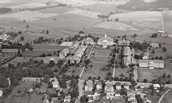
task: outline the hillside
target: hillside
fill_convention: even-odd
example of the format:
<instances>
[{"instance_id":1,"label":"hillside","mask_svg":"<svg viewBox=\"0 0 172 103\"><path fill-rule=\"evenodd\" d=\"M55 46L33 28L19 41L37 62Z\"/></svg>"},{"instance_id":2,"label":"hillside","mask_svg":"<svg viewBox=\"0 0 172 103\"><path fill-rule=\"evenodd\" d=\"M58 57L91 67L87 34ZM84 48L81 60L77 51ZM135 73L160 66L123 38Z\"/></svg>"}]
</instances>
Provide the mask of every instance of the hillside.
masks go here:
<instances>
[{"instance_id":1,"label":"hillside","mask_svg":"<svg viewBox=\"0 0 172 103\"><path fill-rule=\"evenodd\" d=\"M130 2L129 2L124 5L122 5L118 6L119 9L123 9L138 10L143 10L156 9L166 7L164 8L169 8L170 7L171 9L172 5L172 0L157 0L153 2L145 2L142 0L130 0Z\"/></svg>"}]
</instances>

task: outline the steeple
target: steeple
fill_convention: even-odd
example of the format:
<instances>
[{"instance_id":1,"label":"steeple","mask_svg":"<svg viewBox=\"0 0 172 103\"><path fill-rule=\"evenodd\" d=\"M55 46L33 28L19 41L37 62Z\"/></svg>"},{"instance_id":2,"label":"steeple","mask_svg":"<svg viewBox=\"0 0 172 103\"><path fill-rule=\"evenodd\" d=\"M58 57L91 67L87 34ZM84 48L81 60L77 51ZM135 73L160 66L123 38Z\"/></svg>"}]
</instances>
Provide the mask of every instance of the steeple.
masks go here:
<instances>
[{"instance_id":1,"label":"steeple","mask_svg":"<svg viewBox=\"0 0 172 103\"><path fill-rule=\"evenodd\" d=\"M107 37L106 33L105 35L105 39Z\"/></svg>"}]
</instances>

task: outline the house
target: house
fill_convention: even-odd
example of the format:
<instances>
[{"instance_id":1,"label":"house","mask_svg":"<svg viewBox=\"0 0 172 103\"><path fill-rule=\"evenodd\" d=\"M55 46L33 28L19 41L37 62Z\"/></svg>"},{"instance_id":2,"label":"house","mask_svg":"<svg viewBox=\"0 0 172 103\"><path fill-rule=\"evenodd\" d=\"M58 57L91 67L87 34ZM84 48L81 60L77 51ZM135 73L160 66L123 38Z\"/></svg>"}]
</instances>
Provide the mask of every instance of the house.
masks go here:
<instances>
[{"instance_id":1,"label":"house","mask_svg":"<svg viewBox=\"0 0 172 103\"><path fill-rule=\"evenodd\" d=\"M120 94L120 90L116 90L114 91L115 93L116 98L117 97L122 96Z\"/></svg>"},{"instance_id":2,"label":"house","mask_svg":"<svg viewBox=\"0 0 172 103\"><path fill-rule=\"evenodd\" d=\"M106 98L109 99L110 99L114 98L115 92L114 91L114 87L113 83L108 81L108 82L105 83L105 90L104 90L106 94Z\"/></svg>"},{"instance_id":3,"label":"house","mask_svg":"<svg viewBox=\"0 0 172 103\"><path fill-rule=\"evenodd\" d=\"M153 48L159 48L159 43L153 42L155 43L150 43L150 46Z\"/></svg>"},{"instance_id":4,"label":"house","mask_svg":"<svg viewBox=\"0 0 172 103\"><path fill-rule=\"evenodd\" d=\"M71 95L66 95L64 99L64 102L62 103L70 103L71 101Z\"/></svg>"},{"instance_id":5,"label":"house","mask_svg":"<svg viewBox=\"0 0 172 103\"><path fill-rule=\"evenodd\" d=\"M118 45L123 46L129 46L130 45L130 41L126 40L127 39L123 39L118 41Z\"/></svg>"},{"instance_id":6,"label":"house","mask_svg":"<svg viewBox=\"0 0 172 103\"><path fill-rule=\"evenodd\" d=\"M129 84L125 83L122 85L125 89L129 90L130 88Z\"/></svg>"},{"instance_id":7,"label":"house","mask_svg":"<svg viewBox=\"0 0 172 103\"><path fill-rule=\"evenodd\" d=\"M153 84L153 88L156 90L160 88L161 86L158 84Z\"/></svg>"},{"instance_id":8,"label":"house","mask_svg":"<svg viewBox=\"0 0 172 103\"><path fill-rule=\"evenodd\" d=\"M85 91L92 91L93 89L93 85L94 87L93 82L92 80L87 80L86 83L85 87Z\"/></svg>"},{"instance_id":9,"label":"house","mask_svg":"<svg viewBox=\"0 0 172 103\"><path fill-rule=\"evenodd\" d=\"M133 103L137 103L136 97L136 93L132 90L133 91L128 91L127 93L127 97L128 97L127 101Z\"/></svg>"},{"instance_id":10,"label":"house","mask_svg":"<svg viewBox=\"0 0 172 103\"><path fill-rule=\"evenodd\" d=\"M92 96L88 97L88 103L94 103L94 100Z\"/></svg>"},{"instance_id":11,"label":"house","mask_svg":"<svg viewBox=\"0 0 172 103\"><path fill-rule=\"evenodd\" d=\"M107 37L106 33L104 37L99 39L98 41L98 45L100 45L104 48L108 48L106 47L111 46L115 44L112 38L111 37Z\"/></svg>"},{"instance_id":12,"label":"house","mask_svg":"<svg viewBox=\"0 0 172 103\"><path fill-rule=\"evenodd\" d=\"M54 89L60 89L60 86L58 81L57 78L51 78L50 81L51 82Z\"/></svg>"},{"instance_id":13,"label":"house","mask_svg":"<svg viewBox=\"0 0 172 103\"><path fill-rule=\"evenodd\" d=\"M88 44L92 45L95 44L94 40L92 38L88 37L88 38L82 40L82 44Z\"/></svg>"},{"instance_id":14,"label":"house","mask_svg":"<svg viewBox=\"0 0 172 103\"><path fill-rule=\"evenodd\" d=\"M7 41L10 36L6 34L2 34L4 35L0 35L0 42Z\"/></svg>"},{"instance_id":15,"label":"house","mask_svg":"<svg viewBox=\"0 0 172 103\"><path fill-rule=\"evenodd\" d=\"M147 52L143 53L143 55L142 59L145 60L149 59L149 54L150 53Z\"/></svg>"},{"instance_id":16,"label":"house","mask_svg":"<svg viewBox=\"0 0 172 103\"><path fill-rule=\"evenodd\" d=\"M96 83L96 89L98 90L103 88L102 85L102 83L99 79Z\"/></svg>"},{"instance_id":17,"label":"house","mask_svg":"<svg viewBox=\"0 0 172 103\"><path fill-rule=\"evenodd\" d=\"M67 55L69 53L69 49L67 48L66 48L62 50L59 54L60 59L64 59Z\"/></svg>"},{"instance_id":18,"label":"house","mask_svg":"<svg viewBox=\"0 0 172 103\"><path fill-rule=\"evenodd\" d=\"M118 81L115 85L115 87L117 90L121 90L121 83L119 82Z\"/></svg>"},{"instance_id":19,"label":"house","mask_svg":"<svg viewBox=\"0 0 172 103\"><path fill-rule=\"evenodd\" d=\"M0 98L3 94L3 92L0 88Z\"/></svg>"},{"instance_id":20,"label":"house","mask_svg":"<svg viewBox=\"0 0 172 103\"><path fill-rule=\"evenodd\" d=\"M139 67L142 68L147 68L151 69L158 68L164 68L164 61L162 60L139 60Z\"/></svg>"}]
</instances>

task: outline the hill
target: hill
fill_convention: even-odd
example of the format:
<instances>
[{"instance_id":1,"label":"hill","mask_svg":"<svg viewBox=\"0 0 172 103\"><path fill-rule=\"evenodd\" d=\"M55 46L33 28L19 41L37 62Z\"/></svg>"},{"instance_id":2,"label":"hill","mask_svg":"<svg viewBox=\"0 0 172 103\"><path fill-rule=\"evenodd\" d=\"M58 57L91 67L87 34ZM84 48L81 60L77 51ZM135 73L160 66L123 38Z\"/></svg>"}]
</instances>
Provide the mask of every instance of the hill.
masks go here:
<instances>
[{"instance_id":1,"label":"hill","mask_svg":"<svg viewBox=\"0 0 172 103\"><path fill-rule=\"evenodd\" d=\"M145 0L144 1L142 0L130 0L129 2L123 5L118 6L119 9L123 9L136 10L148 10L152 9L165 8L172 8L172 0L158 0L151 2L145 2Z\"/></svg>"}]
</instances>

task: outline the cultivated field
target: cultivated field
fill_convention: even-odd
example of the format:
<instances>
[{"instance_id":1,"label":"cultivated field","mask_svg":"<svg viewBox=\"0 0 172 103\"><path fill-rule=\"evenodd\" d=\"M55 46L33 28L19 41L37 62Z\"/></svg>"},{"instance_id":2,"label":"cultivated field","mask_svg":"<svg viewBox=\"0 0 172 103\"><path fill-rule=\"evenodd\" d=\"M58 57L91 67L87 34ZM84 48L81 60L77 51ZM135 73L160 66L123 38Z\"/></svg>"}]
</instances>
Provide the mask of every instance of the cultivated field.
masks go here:
<instances>
[{"instance_id":1,"label":"cultivated field","mask_svg":"<svg viewBox=\"0 0 172 103\"><path fill-rule=\"evenodd\" d=\"M137 31L137 29L131 26L124 23L116 22L105 22L98 24L93 27L99 28L110 29L122 31L126 31L130 30L133 31Z\"/></svg>"},{"instance_id":2,"label":"cultivated field","mask_svg":"<svg viewBox=\"0 0 172 103\"><path fill-rule=\"evenodd\" d=\"M163 21L164 25L164 31L168 34L172 35L172 28L171 30L172 26L172 11L164 11L163 14L163 19L164 23Z\"/></svg>"}]
</instances>

